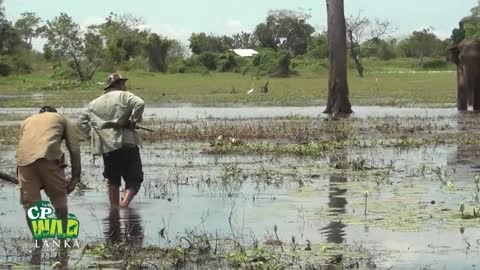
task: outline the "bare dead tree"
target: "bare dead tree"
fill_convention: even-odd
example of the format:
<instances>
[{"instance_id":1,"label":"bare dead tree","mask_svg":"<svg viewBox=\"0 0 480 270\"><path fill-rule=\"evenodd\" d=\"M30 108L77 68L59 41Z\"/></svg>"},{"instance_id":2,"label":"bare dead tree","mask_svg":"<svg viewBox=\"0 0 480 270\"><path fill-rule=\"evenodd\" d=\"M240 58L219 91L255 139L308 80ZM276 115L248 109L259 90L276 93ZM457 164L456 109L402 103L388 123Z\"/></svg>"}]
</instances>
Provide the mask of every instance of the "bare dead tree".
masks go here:
<instances>
[{"instance_id":1,"label":"bare dead tree","mask_svg":"<svg viewBox=\"0 0 480 270\"><path fill-rule=\"evenodd\" d=\"M374 21L362 16L362 12L360 10L357 16L350 16L347 20L347 33L349 53L353 60L359 76L363 78L364 74L364 68L362 62L361 57L366 51L379 42L381 38L390 35L396 31L389 20L374 19Z\"/></svg>"}]
</instances>

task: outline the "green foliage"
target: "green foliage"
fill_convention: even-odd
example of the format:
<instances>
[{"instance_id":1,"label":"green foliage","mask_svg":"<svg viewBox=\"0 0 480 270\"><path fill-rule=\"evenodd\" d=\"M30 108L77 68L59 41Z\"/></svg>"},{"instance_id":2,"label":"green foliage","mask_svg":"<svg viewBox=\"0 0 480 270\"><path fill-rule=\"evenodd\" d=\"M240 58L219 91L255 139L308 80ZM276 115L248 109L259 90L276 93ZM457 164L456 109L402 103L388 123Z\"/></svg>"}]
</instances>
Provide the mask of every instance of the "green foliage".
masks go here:
<instances>
[{"instance_id":1,"label":"green foliage","mask_svg":"<svg viewBox=\"0 0 480 270\"><path fill-rule=\"evenodd\" d=\"M112 13L106 18L106 22L94 28L103 36L106 41L106 49L108 57L116 64L122 64L142 54L142 51L146 42L148 33L144 30L140 30L143 23L142 19L128 14L122 15Z\"/></svg>"},{"instance_id":2,"label":"green foliage","mask_svg":"<svg viewBox=\"0 0 480 270\"><path fill-rule=\"evenodd\" d=\"M256 68L257 72L262 75L271 75L275 76L284 77L290 75L290 68L291 56L289 52L283 51L275 51L271 49L264 49L252 59L252 66Z\"/></svg>"},{"instance_id":3,"label":"green foliage","mask_svg":"<svg viewBox=\"0 0 480 270\"><path fill-rule=\"evenodd\" d=\"M226 36L222 36L208 35L202 32L203 33L192 33L192 34L189 40L190 42L190 48L193 53L197 55L208 52L211 53L223 53L233 48L233 38Z\"/></svg>"},{"instance_id":4,"label":"green foliage","mask_svg":"<svg viewBox=\"0 0 480 270\"><path fill-rule=\"evenodd\" d=\"M420 31L414 31L410 37L406 39L401 41L398 46L400 54L405 57L415 57L420 59L420 65L423 65L423 61L425 57L430 57L435 56L442 55L446 50L445 44L439 39L428 29L424 29Z\"/></svg>"},{"instance_id":5,"label":"green foliage","mask_svg":"<svg viewBox=\"0 0 480 270\"><path fill-rule=\"evenodd\" d=\"M317 59L321 59L328 58L328 39L326 33L321 33L323 34L315 34L310 37L308 43L307 54L311 57Z\"/></svg>"},{"instance_id":6,"label":"green foliage","mask_svg":"<svg viewBox=\"0 0 480 270\"><path fill-rule=\"evenodd\" d=\"M0 54L13 54L21 47L22 43L20 36L17 31L13 27L11 22L4 19L0 18L0 42Z\"/></svg>"},{"instance_id":7,"label":"green foliage","mask_svg":"<svg viewBox=\"0 0 480 270\"><path fill-rule=\"evenodd\" d=\"M85 55L87 59L91 62L97 59L103 59L104 57L104 44L103 37L92 28L91 28L86 32L84 37L85 41Z\"/></svg>"},{"instance_id":8,"label":"green foliage","mask_svg":"<svg viewBox=\"0 0 480 270\"><path fill-rule=\"evenodd\" d=\"M149 65L150 67L149 61L146 57L142 56L139 56L132 59L123 63L120 67L120 69L127 71L142 70L149 70ZM116 69L115 70L115 65L113 65L111 72L114 72ZM117 68L118 70L118 66L117 64Z\"/></svg>"},{"instance_id":9,"label":"green foliage","mask_svg":"<svg viewBox=\"0 0 480 270\"><path fill-rule=\"evenodd\" d=\"M459 29L454 29L455 35L452 35L452 38L454 41L463 40L462 37L468 39L480 39L480 1L476 6L471 9L471 14L461 20Z\"/></svg>"},{"instance_id":10,"label":"green foliage","mask_svg":"<svg viewBox=\"0 0 480 270\"><path fill-rule=\"evenodd\" d=\"M11 74L12 70L11 66L5 62L5 60L0 58L0 76L7 76Z\"/></svg>"},{"instance_id":11,"label":"green foliage","mask_svg":"<svg viewBox=\"0 0 480 270\"><path fill-rule=\"evenodd\" d=\"M161 38L158 34L153 33L148 36L147 42L145 46L145 53L148 60L149 66L151 71L155 71L166 72L168 68L167 60L168 52L173 44L171 40Z\"/></svg>"},{"instance_id":12,"label":"green foliage","mask_svg":"<svg viewBox=\"0 0 480 270\"><path fill-rule=\"evenodd\" d=\"M258 40L257 42L256 36L251 33L242 32L232 36L233 41L231 46L235 49L248 49L256 47Z\"/></svg>"},{"instance_id":13,"label":"green foliage","mask_svg":"<svg viewBox=\"0 0 480 270\"><path fill-rule=\"evenodd\" d=\"M41 36L44 32L46 28L41 25L42 19L36 15L36 13L29 12L21 13L21 17L15 23L14 27L19 34L23 41L27 49L32 49L32 39Z\"/></svg>"},{"instance_id":14,"label":"green foliage","mask_svg":"<svg viewBox=\"0 0 480 270\"><path fill-rule=\"evenodd\" d=\"M209 70L216 70L217 66L217 55L211 52L202 52L198 57L198 62L200 63Z\"/></svg>"},{"instance_id":15,"label":"green foliage","mask_svg":"<svg viewBox=\"0 0 480 270\"><path fill-rule=\"evenodd\" d=\"M238 63L237 64L237 59L233 53L227 53L229 54L224 54L220 56L220 59L217 64L218 70L218 71L223 72L232 71L237 67Z\"/></svg>"},{"instance_id":16,"label":"green foliage","mask_svg":"<svg viewBox=\"0 0 480 270\"><path fill-rule=\"evenodd\" d=\"M300 11L284 10L273 10L275 11L270 11L264 23L260 23L256 28L254 34L258 40L261 47L275 49L281 48L291 52L295 55L306 54L309 38L316 30L309 24L305 21L310 18L310 15Z\"/></svg>"},{"instance_id":17,"label":"green foliage","mask_svg":"<svg viewBox=\"0 0 480 270\"><path fill-rule=\"evenodd\" d=\"M77 78L83 81L91 80L100 63L94 61L90 63L85 63L82 59L85 55L86 52L84 39L78 24L74 22L72 18L64 13L62 13L51 21L47 21L47 26L45 31L45 35L48 41L44 48L45 48L48 56L59 63L63 60L66 59L70 68L77 74Z\"/></svg>"},{"instance_id":18,"label":"green foliage","mask_svg":"<svg viewBox=\"0 0 480 270\"><path fill-rule=\"evenodd\" d=\"M448 69L450 64L444 59L432 59L430 60L426 60L423 64L423 69L432 70L443 70Z\"/></svg>"},{"instance_id":19,"label":"green foliage","mask_svg":"<svg viewBox=\"0 0 480 270\"><path fill-rule=\"evenodd\" d=\"M466 38L466 33L464 27L464 23L462 20L459 24L459 28L455 28L452 32L451 38L454 44L458 44L459 43Z\"/></svg>"},{"instance_id":20,"label":"green foliage","mask_svg":"<svg viewBox=\"0 0 480 270\"><path fill-rule=\"evenodd\" d=\"M84 51L83 40L81 34L80 26L77 23L73 22L73 19L65 13L61 13L58 17L56 17L51 21L47 21L47 29L45 35L48 41L46 46L51 50L56 57L60 57L69 56L75 58L80 58Z\"/></svg>"},{"instance_id":21,"label":"green foliage","mask_svg":"<svg viewBox=\"0 0 480 270\"><path fill-rule=\"evenodd\" d=\"M83 82L76 80L64 80L59 82L51 83L45 83L38 85L31 86L31 87L26 90L29 91L35 91L42 90L46 91L50 90L54 91L63 90L67 90L88 89L94 89L99 87L94 83L92 82Z\"/></svg>"},{"instance_id":22,"label":"green foliage","mask_svg":"<svg viewBox=\"0 0 480 270\"><path fill-rule=\"evenodd\" d=\"M389 60L393 59L397 57L395 49L397 42L395 39L389 40L388 41L381 39L379 39L374 42L368 41L365 42L369 45L365 50L361 50L363 51L363 53L362 57L377 57L382 60Z\"/></svg>"}]
</instances>

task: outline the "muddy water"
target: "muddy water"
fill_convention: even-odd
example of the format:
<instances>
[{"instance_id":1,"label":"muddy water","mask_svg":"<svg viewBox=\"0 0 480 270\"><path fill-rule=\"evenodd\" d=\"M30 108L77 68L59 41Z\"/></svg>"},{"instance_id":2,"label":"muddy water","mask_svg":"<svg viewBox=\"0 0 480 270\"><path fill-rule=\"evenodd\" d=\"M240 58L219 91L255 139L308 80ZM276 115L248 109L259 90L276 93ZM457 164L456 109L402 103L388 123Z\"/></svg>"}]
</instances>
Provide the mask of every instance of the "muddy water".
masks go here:
<instances>
[{"instance_id":1,"label":"muddy water","mask_svg":"<svg viewBox=\"0 0 480 270\"><path fill-rule=\"evenodd\" d=\"M146 107L146 115L168 120L195 120L216 118L221 119L227 118L232 119L269 118L276 117L287 117L291 116L314 117L322 116L323 107L190 107L192 106L170 108L166 107ZM359 106L352 108L355 112L354 116L362 118L371 117L384 117L388 116L411 117L417 116L422 117L446 117L456 115L456 110L452 108L439 109L431 108L406 108L388 107L366 106ZM16 114L24 116L34 113L39 109L33 108L0 108L0 115L4 114ZM66 114L73 115L80 113L84 109L78 108L64 108L59 110Z\"/></svg>"},{"instance_id":2,"label":"muddy water","mask_svg":"<svg viewBox=\"0 0 480 270\"><path fill-rule=\"evenodd\" d=\"M80 240L84 242L101 239L108 241L132 241L140 245L155 244L168 247L187 232L229 235L247 244L255 238L263 242L271 237L274 225L278 226L279 237L286 242L294 236L301 245L311 240L316 250L326 243L345 245L352 252L369 253L376 265L382 268L418 269L429 264L434 269L475 269L480 253L480 223L464 222L458 217L454 218L460 201L479 207L472 178L478 170L480 162L476 160L477 149L452 146L428 148L400 152L394 149L350 150L342 154L344 158L364 158L370 167L385 168L393 165L388 181L377 184L378 179L371 173L351 175L329 169L327 160L309 158L261 156L214 156L201 154L200 148L166 144L144 148L142 152L146 176L144 184L131 209L111 211L107 203L106 186L101 175L100 160L93 161L84 154L85 173L84 180L91 189L83 193L70 196L70 209L81 221ZM2 226L12 231L6 238L25 234L24 215L19 204L18 192L15 187L5 185L0 188ZM0 150L2 170L13 168L14 149L6 147ZM444 171L445 179L454 183L455 188L450 190L439 180L433 170L437 167ZM368 215L364 216L364 189L370 191ZM423 175L416 174L421 163L430 169Z\"/></svg>"}]
</instances>

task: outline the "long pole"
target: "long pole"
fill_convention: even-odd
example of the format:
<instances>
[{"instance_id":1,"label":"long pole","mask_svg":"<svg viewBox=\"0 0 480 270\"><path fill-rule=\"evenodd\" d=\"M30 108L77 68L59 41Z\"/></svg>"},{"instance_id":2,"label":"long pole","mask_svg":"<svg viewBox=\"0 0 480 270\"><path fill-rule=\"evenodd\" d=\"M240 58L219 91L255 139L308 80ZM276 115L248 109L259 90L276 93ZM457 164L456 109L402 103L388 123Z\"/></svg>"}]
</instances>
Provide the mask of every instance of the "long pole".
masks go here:
<instances>
[{"instance_id":1,"label":"long pole","mask_svg":"<svg viewBox=\"0 0 480 270\"><path fill-rule=\"evenodd\" d=\"M14 177L4 173L0 172L0 179L4 180L13 184L18 184L18 182L17 178Z\"/></svg>"}]
</instances>

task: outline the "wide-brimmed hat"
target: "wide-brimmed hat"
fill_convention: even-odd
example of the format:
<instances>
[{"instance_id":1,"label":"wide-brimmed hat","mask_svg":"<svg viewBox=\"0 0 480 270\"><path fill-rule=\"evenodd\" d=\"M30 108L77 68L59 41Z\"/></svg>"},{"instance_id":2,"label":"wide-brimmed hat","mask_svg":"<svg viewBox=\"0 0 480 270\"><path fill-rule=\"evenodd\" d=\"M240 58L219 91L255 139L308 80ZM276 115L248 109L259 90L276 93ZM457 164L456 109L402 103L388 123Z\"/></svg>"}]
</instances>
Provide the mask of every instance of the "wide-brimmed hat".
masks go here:
<instances>
[{"instance_id":1,"label":"wide-brimmed hat","mask_svg":"<svg viewBox=\"0 0 480 270\"><path fill-rule=\"evenodd\" d=\"M129 80L126 78L122 78L120 74L116 73L109 75L107 79L107 86L103 89L106 90L112 87L112 85L119 81L125 81Z\"/></svg>"}]
</instances>

